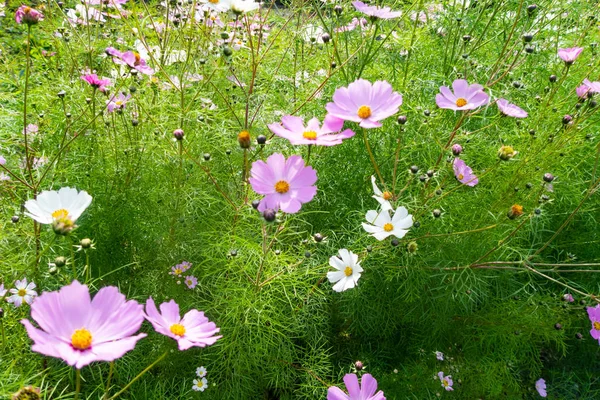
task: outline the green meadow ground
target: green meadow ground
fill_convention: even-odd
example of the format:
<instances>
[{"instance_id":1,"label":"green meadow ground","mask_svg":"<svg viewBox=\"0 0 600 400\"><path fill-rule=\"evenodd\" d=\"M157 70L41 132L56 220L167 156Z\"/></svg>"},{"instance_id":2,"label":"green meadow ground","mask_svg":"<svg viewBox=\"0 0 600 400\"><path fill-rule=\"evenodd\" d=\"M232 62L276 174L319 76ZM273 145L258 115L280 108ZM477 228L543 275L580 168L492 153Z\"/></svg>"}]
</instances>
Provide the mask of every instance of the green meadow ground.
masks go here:
<instances>
[{"instance_id":1,"label":"green meadow ground","mask_svg":"<svg viewBox=\"0 0 600 400\"><path fill-rule=\"evenodd\" d=\"M345 25L360 14L345 0L341 15L319 1L292 1L290 11L268 11L269 34L257 52L257 37L238 32L247 46L226 57L217 42L225 28L210 29L187 20L156 34L151 25L165 19L165 9L154 2L127 2L133 16L85 26L70 26L64 14L76 1L38 3L47 18L31 29L31 69L28 84L27 124L38 124L39 132L29 137L31 152L50 161L30 174L21 164L24 158L23 117L28 27L14 23L14 12L20 3L10 2L0 20L0 152L12 172L39 191L69 186L91 193L93 201L70 236L56 236L46 224L39 234L41 258L36 268L36 239L32 220L23 214L22 204L34 194L16 178L0 182L0 281L8 287L17 279L35 279L39 292L56 290L73 280L72 263L85 282L84 265L91 265L90 289L115 284L129 299L177 300L182 310L200 309L221 328L222 339L210 347L179 352L173 341L142 325L148 336L116 363L111 385L113 395L168 348L174 350L119 397L125 399L319 399L361 360L389 399L538 399L534 381L545 378L550 399L600 399L600 350L592 336L585 306L595 305L600 288L598 251L600 119L590 100L578 108L575 89L584 79L599 80L598 2L539 0L536 11L527 12L528 3L516 0L483 0L465 5L448 2L425 22L414 22L409 15L432 5L424 2L383 1L404 16L379 23L378 31L333 33L332 27ZM361 226L367 211L376 208L370 180L374 172L359 126L345 122L357 135L338 146L313 148L309 163L318 173L318 194L295 215L279 215L275 223L266 223L250 202L261 197L242 181L243 152L236 135L247 126L254 144L247 152L249 163L277 152L308 157L307 148L272 135L266 126L289 114L322 119L335 89L347 85L360 76L371 81L387 80L404 99L398 115L408 116L403 126L393 116L366 133L386 185L419 223L396 245L370 237ZM41 386L44 399L73 399L75 372L63 362L31 352L31 342L19 320L29 317L30 307L5 304L2 322L4 333L0 361L0 398L7 399L24 385ZM463 186L453 176L450 151L443 149L461 115L435 106L439 87L461 77L482 84L493 99L504 97L530 113L524 120L500 116L495 104L481 109L459 126L453 141L464 146L462 157L480 178L477 187ZM115 68L104 48L133 49L136 38L167 51L187 50L187 59L171 64L148 61L157 74L115 78L111 93L123 90L133 96L122 114L101 112L106 99L79 78L86 67L107 78ZM365 270L356 289L335 293L326 278L329 258L343 247L357 253ZM103 398L109 363L96 363L82 370L82 398ZM191 291L168 274L172 265L189 260L199 285ZM307 23L324 27L333 37L327 44L302 39ZM568 70L557 55L557 48L583 46L583 53ZM207 367L209 387L202 393L191 391L196 367ZM201 74L205 78L182 89L166 88L173 77L183 80L186 73ZM445 392L436 376L439 370L454 377L454 392ZM501 161L496 153L504 143L519 152L511 161ZM58 255L68 258L68 265L51 274L48 266ZM523 205L525 214L515 220L506 217L513 204ZM92 238L95 249L80 251L73 247L83 238ZM181 150L171 134L177 127L186 131ZM547 191L542 178L545 172L554 174L553 191ZM247 86L240 88L226 78L233 75ZM270 138L264 146L256 144L258 134ZM575 303L561 301L565 293L574 294ZM414 240L419 249L411 254L406 246ZM562 125L565 114L573 115L572 124ZM318 232L327 238L318 244L312 237ZM525 33L533 33L532 43L523 44ZM434 352L442 351L447 359L437 361ZM41 50L57 52L54 57L43 57ZM435 174L421 182L431 168Z\"/></svg>"}]
</instances>

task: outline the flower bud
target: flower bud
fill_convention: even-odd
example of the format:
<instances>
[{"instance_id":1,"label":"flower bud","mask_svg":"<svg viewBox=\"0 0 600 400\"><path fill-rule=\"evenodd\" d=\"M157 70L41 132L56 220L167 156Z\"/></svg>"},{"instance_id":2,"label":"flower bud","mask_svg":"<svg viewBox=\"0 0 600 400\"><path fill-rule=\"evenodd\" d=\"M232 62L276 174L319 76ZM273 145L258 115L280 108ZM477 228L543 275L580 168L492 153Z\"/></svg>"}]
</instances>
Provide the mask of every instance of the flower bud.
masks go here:
<instances>
[{"instance_id":1,"label":"flower bud","mask_svg":"<svg viewBox=\"0 0 600 400\"><path fill-rule=\"evenodd\" d=\"M242 130L238 135L238 144L239 142L241 148L248 149L251 145L251 136L249 132L245 130Z\"/></svg>"},{"instance_id":2,"label":"flower bud","mask_svg":"<svg viewBox=\"0 0 600 400\"><path fill-rule=\"evenodd\" d=\"M459 144L454 144L451 149L454 156L458 156L462 153L463 149L463 147Z\"/></svg>"},{"instance_id":3,"label":"flower bud","mask_svg":"<svg viewBox=\"0 0 600 400\"><path fill-rule=\"evenodd\" d=\"M498 156L501 160L505 161L509 160L515 156L518 152L514 150L512 146L501 146L501 147L498 152Z\"/></svg>"},{"instance_id":4,"label":"flower bud","mask_svg":"<svg viewBox=\"0 0 600 400\"><path fill-rule=\"evenodd\" d=\"M357 371L361 371L364 367L364 364L359 360L357 360L354 364L355 367Z\"/></svg>"},{"instance_id":5,"label":"flower bud","mask_svg":"<svg viewBox=\"0 0 600 400\"><path fill-rule=\"evenodd\" d=\"M408 253L412 254L416 253L418 249L418 245L417 242L413 241L412 241L408 243L407 248Z\"/></svg>"},{"instance_id":6,"label":"flower bud","mask_svg":"<svg viewBox=\"0 0 600 400\"><path fill-rule=\"evenodd\" d=\"M522 215L523 213L523 206L516 204L514 204L510 209L508 213L507 212L507 217L510 219L514 219Z\"/></svg>"},{"instance_id":7,"label":"flower bud","mask_svg":"<svg viewBox=\"0 0 600 400\"><path fill-rule=\"evenodd\" d=\"M573 119L572 116L567 114L563 117L562 122L565 126L566 125L572 122Z\"/></svg>"},{"instance_id":8,"label":"flower bud","mask_svg":"<svg viewBox=\"0 0 600 400\"><path fill-rule=\"evenodd\" d=\"M63 267L65 264L66 266L66 258L62 256L59 256L55 258L54 263L57 267Z\"/></svg>"},{"instance_id":9,"label":"flower bud","mask_svg":"<svg viewBox=\"0 0 600 400\"><path fill-rule=\"evenodd\" d=\"M267 222L271 222L275 221L276 217L276 211L272 209L266 209L263 213L263 217Z\"/></svg>"},{"instance_id":10,"label":"flower bud","mask_svg":"<svg viewBox=\"0 0 600 400\"><path fill-rule=\"evenodd\" d=\"M174 136L176 140L180 141L183 140L184 136L184 132L183 129L178 128L173 131L173 136Z\"/></svg>"},{"instance_id":11,"label":"flower bud","mask_svg":"<svg viewBox=\"0 0 600 400\"><path fill-rule=\"evenodd\" d=\"M85 238L80 241L80 246L84 249L88 249L92 246L92 242L91 239L87 238Z\"/></svg>"},{"instance_id":12,"label":"flower bud","mask_svg":"<svg viewBox=\"0 0 600 400\"><path fill-rule=\"evenodd\" d=\"M553 181L556 178L550 173L546 173L543 175L543 179L544 181L549 183Z\"/></svg>"}]
</instances>

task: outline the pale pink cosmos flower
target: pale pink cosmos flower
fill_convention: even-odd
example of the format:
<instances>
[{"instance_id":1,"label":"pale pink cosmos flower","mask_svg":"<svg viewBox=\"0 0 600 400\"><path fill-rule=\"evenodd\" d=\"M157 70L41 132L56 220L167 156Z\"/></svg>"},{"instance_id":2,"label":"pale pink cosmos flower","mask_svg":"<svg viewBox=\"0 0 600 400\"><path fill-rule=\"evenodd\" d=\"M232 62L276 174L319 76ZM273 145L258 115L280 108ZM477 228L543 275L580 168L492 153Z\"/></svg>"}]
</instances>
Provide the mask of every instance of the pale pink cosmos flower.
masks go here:
<instances>
[{"instance_id":1,"label":"pale pink cosmos flower","mask_svg":"<svg viewBox=\"0 0 600 400\"><path fill-rule=\"evenodd\" d=\"M596 305L595 307L587 307L587 311L589 319L592 325L592 329L589 331L592 337L600 342L600 305Z\"/></svg>"},{"instance_id":2,"label":"pale pink cosmos flower","mask_svg":"<svg viewBox=\"0 0 600 400\"><path fill-rule=\"evenodd\" d=\"M368 22L365 18L361 18L359 19L355 17L354 17L351 22L347 25L339 27L334 29L334 32L348 32L353 30L360 26L361 28L365 28L368 24Z\"/></svg>"},{"instance_id":3,"label":"pale pink cosmos flower","mask_svg":"<svg viewBox=\"0 0 600 400\"><path fill-rule=\"evenodd\" d=\"M35 291L36 285L34 282L27 282L27 277L22 280L17 280L15 283L15 288L10 289L9 291L11 295L7 298L7 302L12 303L16 307L20 307L24 303L31 305L37 296L37 292Z\"/></svg>"},{"instance_id":4,"label":"pale pink cosmos flower","mask_svg":"<svg viewBox=\"0 0 600 400\"><path fill-rule=\"evenodd\" d=\"M149 75L154 74L154 70L148 66L145 60L141 57L139 53L131 51L121 52L116 49L112 47L108 47L105 51L107 54L113 56L113 61L117 64L126 65L144 74Z\"/></svg>"},{"instance_id":5,"label":"pale pink cosmos flower","mask_svg":"<svg viewBox=\"0 0 600 400\"><path fill-rule=\"evenodd\" d=\"M95 361L113 361L134 348L138 340L147 336L144 332L133 336L140 328L144 320L143 307L134 300L127 301L115 286L103 287L91 300L88 287L75 280L70 285L64 286L58 291L44 293L36 299L31 308L31 316L41 329L34 327L28 319L21 320L29 336L34 342L31 350L44 355L61 359L78 370Z\"/></svg>"},{"instance_id":6,"label":"pale pink cosmos flower","mask_svg":"<svg viewBox=\"0 0 600 400\"><path fill-rule=\"evenodd\" d=\"M189 289L194 289L197 285L198 281L196 277L191 275L190 276L186 276L184 282L188 288Z\"/></svg>"},{"instance_id":7,"label":"pale pink cosmos flower","mask_svg":"<svg viewBox=\"0 0 600 400\"><path fill-rule=\"evenodd\" d=\"M535 387L541 397L547 397L546 384L545 380L542 378L541 378L535 383Z\"/></svg>"},{"instance_id":8,"label":"pale pink cosmos flower","mask_svg":"<svg viewBox=\"0 0 600 400\"><path fill-rule=\"evenodd\" d=\"M0 285L0 299L1 299L6 295L7 291L7 289L5 289L5 287L3 283L1 284Z\"/></svg>"},{"instance_id":9,"label":"pale pink cosmos flower","mask_svg":"<svg viewBox=\"0 0 600 400\"><path fill-rule=\"evenodd\" d=\"M316 194L318 188L314 185L317 180L316 171L311 167L306 167L303 159L296 155L290 157L286 160L282 154L276 153L268 158L266 162L260 160L253 163L249 181L254 191L265 196L259 203L258 210L263 213L266 209L272 209L276 211L280 209L284 212L292 214L298 212L303 204L312 200Z\"/></svg>"},{"instance_id":10,"label":"pale pink cosmos flower","mask_svg":"<svg viewBox=\"0 0 600 400\"><path fill-rule=\"evenodd\" d=\"M584 48L578 47L575 47L571 48L566 48L558 49L558 55L565 63L568 66L572 65L573 63L579 56L582 52Z\"/></svg>"},{"instance_id":11,"label":"pale pink cosmos flower","mask_svg":"<svg viewBox=\"0 0 600 400\"><path fill-rule=\"evenodd\" d=\"M342 139L348 139L356 134L351 130L347 129L340 133L343 126L344 121L330 115L326 116L322 126L317 118L312 118L305 127L302 118L289 115L281 118L281 124L275 123L268 125L269 129L276 135L289 140L292 145L312 145L333 146L342 143Z\"/></svg>"},{"instance_id":12,"label":"pale pink cosmos flower","mask_svg":"<svg viewBox=\"0 0 600 400\"><path fill-rule=\"evenodd\" d=\"M359 79L346 87L337 88L333 96L333 102L326 104L326 110L333 116L345 120L356 122L363 128L375 128L383 126L380 121L398 112L398 110L402 103L402 95L394 92L392 87L387 81L377 81L373 83L363 79Z\"/></svg>"},{"instance_id":13,"label":"pale pink cosmos flower","mask_svg":"<svg viewBox=\"0 0 600 400\"><path fill-rule=\"evenodd\" d=\"M28 25L33 25L44 19L44 17L42 13L28 6L21 5L15 13L15 19L18 24L24 23Z\"/></svg>"},{"instance_id":14,"label":"pale pink cosmos flower","mask_svg":"<svg viewBox=\"0 0 600 400\"><path fill-rule=\"evenodd\" d=\"M374 18L385 19L391 19L400 17L403 13L399 11L391 11L391 7L385 7L371 6L367 5L361 1L355 1L352 3L356 10L361 12L369 16Z\"/></svg>"},{"instance_id":15,"label":"pale pink cosmos flower","mask_svg":"<svg viewBox=\"0 0 600 400\"><path fill-rule=\"evenodd\" d=\"M28 134L37 134L39 130L38 126L35 124L28 124L26 128L23 130L23 134L27 133Z\"/></svg>"},{"instance_id":16,"label":"pale pink cosmos flower","mask_svg":"<svg viewBox=\"0 0 600 400\"><path fill-rule=\"evenodd\" d=\"M512 117L517 118L524 118L528 116L528 113L519 107L514 104L508 102L508 100L502 98L495 101L500 111L503 115Z\"/></svg>"},{"instance_id":17,"label":"pale pink cosmos flower","mask_svg":"<svg viewBox=\"0 0 600 400\"><path fill-rule=\"evenodd\" d=\"M159 313L151 296L146 303L146 318L153 326L155 330L159 333L174 339L178 342L178 347L181 351L186 350L192 347L203 347L214 344L221 336L214 336L221 330L216 325L205 317L204 312L193 309L189 311L181 318L178 304L173 300L161 304Z\"/></svg>"},{"instance_id":18,"label":"pale pink cosmos flower","mask_svg":"<svg viewBox=\"0 0 600 400\"><path fill-rule=\"evenodd\" d=\"M477 175L473 174L473 170L462 160L459 158L455 158L453 165L454 173L457 180L466 185L472 187L478 184L478 180Z\"/></svg>"},{"instance_id":19,"label":"pale pink cosmos flower","mask_svg":"<svg viewBox=\"0 0 600 400\"><path fill-rule=\"evenodd\" d=\"M600 93L600 82L592 82L586 78L580 86L576 88L576 92L579 98L583 100L589 97L595 93Z\"/></svg>"},{"instance_id":20,"label":"pale pink cosmos flower","mask_svg":"<svg viewBox=\"0 0 600 400\"><path fill-rule=\"evenodd\" d=\"M379 390L376 394L377 388L377 381L369 374L364 374L361 380L361 384L359 384L357 374L346 374L343 379L348 393L348 395L339 388L334 386L328 387L327 400L386 400L383 391Z\"/></svg>"},{"instance_id":21,"label":"pale pink cosmos flower","mask_svg":"<svg viewBox=\"0 0 600 400\"><path fill-rule=\"evenodd\" d=\"M478 84L473 84L469 85L467 81L463 79L456 79L452 85L454 93L446 86L439 87L441 93L436 95L436 103L440 108L447 109L451 109L456 111L465 110L471 110L479 107L488 104L489 100L489 96L483 91L483 86Z\"/></svg>"},{"instance_id":22,"label":"pale pink cosmos flower","mask_svg":"<svg viewBox=\"0 0 600 400\"><path fill-rule=\"evenodd\" d=\"M83 80L99 91L104 93L106 90L106 86L111 86L112 84L111 80L107 78L100 78L95 74L86 74L81 76L82 81Z\"/></svg>"},{"instance_id":23,"label":"pale pink cosmos flower","mask_svg":"<svg viewBox=\"0 0 600 400\"><path fill-rule=\"evenodd\" d=\"M108 112L112 112L124 109L128 101L131 97L131 95L126 95L121 92L117 95L113 96L111 99L106 101L107 107Z\"/></svg>"},{"instance_id":24,"label":"pale pink cosmos flower","mask_svg":"<svg viewBox=\"0 0 600 400\"><path fill-rule=\"evenodd\" d=\"M446 376L444 374L441 370L439 373L438 371L438 376L441 382L442 386L447 391L453 391L453 381L451 376L450 375Z\"/></svg>"}]
</instances>

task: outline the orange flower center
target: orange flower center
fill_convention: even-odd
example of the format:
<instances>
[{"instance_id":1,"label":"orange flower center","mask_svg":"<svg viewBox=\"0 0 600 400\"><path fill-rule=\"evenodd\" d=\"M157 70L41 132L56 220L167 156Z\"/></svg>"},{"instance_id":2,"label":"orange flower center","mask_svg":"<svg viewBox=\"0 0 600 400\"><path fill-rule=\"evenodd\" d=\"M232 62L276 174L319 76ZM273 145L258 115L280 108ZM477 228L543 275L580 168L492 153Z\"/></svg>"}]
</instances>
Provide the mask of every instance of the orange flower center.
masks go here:
<instances>
[{"instance_id":1,"label":"orange flower center","mask_svg":"<svg viewBox=\"0 0 600 400\"><path fill-rule=\"evenodd\" d=\"M594 321L593 324L593 326L595 330L599 330L600 332L600 322L596 321Z\"/></svg>"},{"instance_id":2,"label":"orange flower center","mask_svg":"<svg viewBox=\"0 0 600 400\"><path fill-rule=\"evenodd\" d=\"M511 207L511 211L514 216L519 216L523 214L523 206L516 204Z\"/></svg>"},{"instance_id":3,"label":"orange flower center","mask_svg":"<svg viewBox=\"0 0 600 400\"><path fill-rule=\"evenodd\" d=\"M387 191L385 191L382 196L384 199L385 200L389 200L393 197L391 193Z\"/></svg>"},{"instance_id":4,"label":"orange flower center","mask_svg":"<svg viewBox=\"0 0 600 400\"><path fill-rule=\"evenodd\" d=\"M218 4L220 0L209 0L210 3L214 4Z\"/></svg>"},{"instance_id":5,"label":"orange flower center","mask_svg":"<svg viewBox=\"0 0 600 400\"><path fill-rule=\"evenodd\" d=\"M31 12L31 8L27 6L23 9L24 13L29 14Z\"/></svg>"},{"instance_id":6,"label":"orange flower center","mask_svg":"<svg viewBox=\"0 0 600 400\"><path fill-rule=\"evenodd\" d=\"M306 131L303 133L303 137L306 139L311 140L316 140L317 136L317 133L314 131Z\"/></svg>"},{"instance_id":7,"label":"orange flower center","mask_svg":"<svg viewBox=\"0 0 600 400\"><path fill-rule=\"evenodd\" d=\"M468 103L466 99L462 98L458 98L456 101L456 106L461 107L465 106Z\"/></svg>"},{"instance_id":8,"label":"orange flower center","mask_svg":"<svg viewBox=\"0 0 600 400\"><path fill-rule=\"evenodd\" d=\"M459 179L457 180L461 180L464 179L464 175L463 174L459 174L457 178Z\"/></svg>"},{"instance_id":9,"label":"orange flower center","mask_svg":"<svg viewBox=\"0 0 600 400\"><path fill-rule=\"evenodd\" d=\"M92 335L86 328L76 329L71 338L71 343L73 347L79 350L85 350L91 347L92 341Z\"/></svg>"},{"instance_id":10,"label":"orange flower center","mask_svg":"<svg viewBox=\"0 0 600 400\"><path fill-rule=\"evenodd\" d=\"M173 324L170 328L170 330L174 335L182 337L180 336L183 336L185 334L186 330L184 326L180 324Z\"/></svg>"},{"instance_id":11,"label":"orange flower center","mask_svg":"<svg viewBox=\"0 0 600 400\"><path fill-rule=\"evenodd\" d=\"M383 227L384 231L388 232L392 231L394 227L393 226L391 223L386 223Z\"/></svg>"},{"instance_id":12,"label":"orange flower center","mask_svg":"<svg viewBox=\"0 0 600 400\"><path fill-rule=\"evenodd\" d=\"M134 51L135 61L135 65L138 65L140 63L141 57L139 53L135 52Z\"/></svg>"},{"instance_id":13,"label":"orange flower center","mask_svg":"<svg viewBox=\"0 0 600 400\"><path fill-rule=\"evenodd\" d=\"M238 135L238 140L242 141L246 141L250 140L250 134L249 132L244 130L245 131L241 131Z\"/></svg>"},{"instance_id":14,"label":"orange flower center","mask_svg":"<svg viewBox=\"0 0 600 400\"><path fill-rule=\"evenodd\" d=\"M54 211L52 214L53 219L65 219L67 218L69 214L67 210L65 209L61 209Z\"/></svg>"},{"instance_id":15,"label":"orange flower center","mask_svg":"<svg viewBox=\"0 0 600 400\"><path fill-rule=\"evenodd\" d=\"M289 191L290 187L289 183L283 180L279 180L275 185L275 191L281 194L287 193Z\"/></svg>"},{"instance_id":16,"label":"orange flower center","mask_svg":"<svg viewBox=\"0 0 600 400\"><path fill-rule=\"evenodd\" d=\"M347 266L346 267L344 270L344 275L348 277L352 275L353 271L353 269L351 267Z\"/></svg>"},{"instance_id":17,"label":"orange flower center","mask_svg":"<svg viewBox=\"0 0 600 400\"><path fill-rule=\"evenodd\" d=\"M372 114L371 108L368 106L364 105L359 108L357 113L360 118L364 119L369 118Z\"/></svg>"}]
</instances>

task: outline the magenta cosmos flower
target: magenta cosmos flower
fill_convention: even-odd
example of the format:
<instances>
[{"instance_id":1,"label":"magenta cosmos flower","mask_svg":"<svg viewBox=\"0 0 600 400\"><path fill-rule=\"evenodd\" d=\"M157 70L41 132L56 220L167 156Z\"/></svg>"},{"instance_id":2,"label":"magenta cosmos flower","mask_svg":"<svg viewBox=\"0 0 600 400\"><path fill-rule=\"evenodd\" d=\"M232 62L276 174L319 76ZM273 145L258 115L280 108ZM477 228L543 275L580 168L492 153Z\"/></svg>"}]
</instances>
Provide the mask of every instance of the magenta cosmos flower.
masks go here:
<instances>
[{"instance_id":1,"label":"magenta cosmos flower","mask_svg":"<svg viewBox=\"0 0 600 400\"><path fill-rule=\"evenodd\" d=\"M328 388L327 400L385 400L384 394L381 390L376 393L377 387L377 381L369 374L364 374L362 377L362 388L359 384L357 374L346 374L343 379L349 394L344 393L340 388L332 386Z\"/></svg>"},{"instance_id":2,"label":"magenta cosmos flower","mask_svg":"<svg viewBox=\"0 0 600 400\"><path fill-rule=\"evenodd\" d=\"M276 135L289 140L292 145L312 145L333 146L342 143L342 139L348 139L356 134L351 130L347 129L340 133L336 133L342 129L344 121L336 117L330 115L326 116L322 126L317 118L312 118L305 127L302 118L289 115L282 117L281 125L277 123L268 125L269 129Z\"/></svg>"},{"instance_id":3,"label":"magenta cosmos flower","mask_svg":"<svg viewBox=\"0 0 600 400\"><path fill-rule=\"evenodd\" d=\"M95 74L86 74L81 76L81 79L88 83L89 84L94 88L104 93L106 90L106 86L111 86L112 84L110 79L106 78L100 78Z\"/></svg>"},{"instance_id":4,"label":"magenta cosmos flower","mask_svg":"<svg viewBox=\"0 0 600 400\"><path fill-rule=\"evenodd\" d=\"M118 64L127 65L131 68L136 70L143 74L150 75L154 74L154 70L148 66L145 60L137 52L129 51L123 53L112 47L108 47L105 52L109 55L113 56L113 61Z\"/></svg>"},{"instance_id":5,"label":"magenta cosmos flower","mask_svg":"<svg viewBox=\"0 0 600 400\"><path fill-rule=\"evenodd\" d=\"M42 13L28 6L21 5L15 13L15 19L18 24L24 23L28 25L32 25L36 24L44 18Z\"/></svg>"},{"instance_id":6,"label":"magenta cosmos flower","mask_svg":"<svg viewBox=\"0 0 600 400\"><path fill-rule=\"evenodd\" d=\"M361 1L355 1L352 3L356 10L365 14L371 17L383 19L391 19L401 17L402 13L398 11L391 11L391 7L385 7L371 6L367 5Z\"/></svg>"},{"instance_id":7,"label":"magenta cosmos flower","mask_svg":"<svg viewBox=\"0 0 600 400\"><path fill-rule=\"evenodd\" d=\"M600 342L600 305L596 305L596 307L588 307L587 310L588 316L592 325L592 329L589 331L592 337Z\"/></svg>"},{"instance_id":8,"label":"magenta cosmos flower","mask_svg":"<svg viewBox=\"0 0 600 400\"><path fill-rule=\"evenodd\" d=\"M174 339L178 342L178 346L181 351L186 350L192 347L203 347L214 344L221 336L213 336L221 330L216 327L215 323L210 321L205 317L203 312L194 309L187 312L183 318L180 317L179 308L178 304L173 300L161 304L159 313L151 296L146 303L146 318L153 326L155 330L159 333Z\"/></svg>"},{"instance_id":9,"label":"magenta cosmos flower","mask_svg":"<svg viewBox=\"0 0 600 400\"><path fill-rule=\"evenodd\" d=\"M287 213L295 213L299 211L303 203L311 201L316 194L318 188L314 185L317 180L316 171L311 167L306 167L302 158L296 155L290 157L286 160L282 154L276 153L268 158L266 162L261 160L254 162L252 166L250 182L254 191L265 196L259 203L258 209L261 213L267 209L281 210Z\"/></svg>"},{"instance_id":10,"label":"magenta cosmos flower","mask_svg":"<svg viewBox=\"0 0 600 400\"><path fill-rule=\"evenodd\" d=\"M375 128L383 126L379 121L384 119L398 112L398 110L402 103L402 97L400 94L393 92L392 86L387 81L377 81L373 84L365 79L360 79L350 84L348 87L337 88L333 96L333 101L327 104L326 109L330 115L345 120L356 122L362 127L367 128Z\"/></svg>"},{"instance_id":11,"label":"magenta cosmos flower","mask_svg":"<svg viewBox=\"0 0 600 400\"><path fill-rule=\"evenodd\" d=\"M582 52L584 48L578 47L575 47L571 48L566 48L558 49L558 55L565 63L568 66L572 65L573 63L579 56Z\"/></svg>"},{"instance_id":12,"label":"magenta cosmos flower","mask_svg":"<svg viewBox=\"0 0 600 400\"><path fill-rule=\"evenodd\" d=\"M31 306L31 315L41 329L35 328L28 319L21 320L33 342L32 350L45 355L63 359L66 363L79 369L95 361L112 361L121 357L127 352L133 349L138 341L147 335L143 333L133 336L139 329L144 319L143 306L132 300L128 301L115 286L101 288L92 300L87 286L75 280L70 285L62 287L59 291L42 293Z\"/></svg>"},{"instance_id":13,"label":"magenta cosmos flower","mask_svg":"<svg viewBox=\"0 0 600 400\"><path fill-rule=\"evenodd\" d=\"M495 101L500 111L503 115L512 117L517 118L524 118L528 116L528 113L519 107L514 104L508 102L508 100L502 98Z\"/></svg>"},{"instance_id":14,"label":"magenta cosmos flower","mask_svg":"<svg viewBox=\"0 0 600 400\"><path fill-rule=\"evenodd\" d=\"M446 86L439 87L441 93L436 95L436 103L440 108L451 109L456 111L463 110L470 110L488 104L489 100L489 96L483 91L483 86L478 84L469 85L467 81L463 79L456 79L452 85L454 93Z\"/></svg>"},{"instance_id":15,"label":"magenta cosmos flower","mask_svg":"<svg viewBox=\"0 0 600 400\"><path fill-rule=\"evenodd\" d=\"M454 173L457 180L464 184L472 187L478 184L478 179L469 166L467 166L465 162L459 158L455 158L453 165Z\"/></svg>"}]
</instances>

